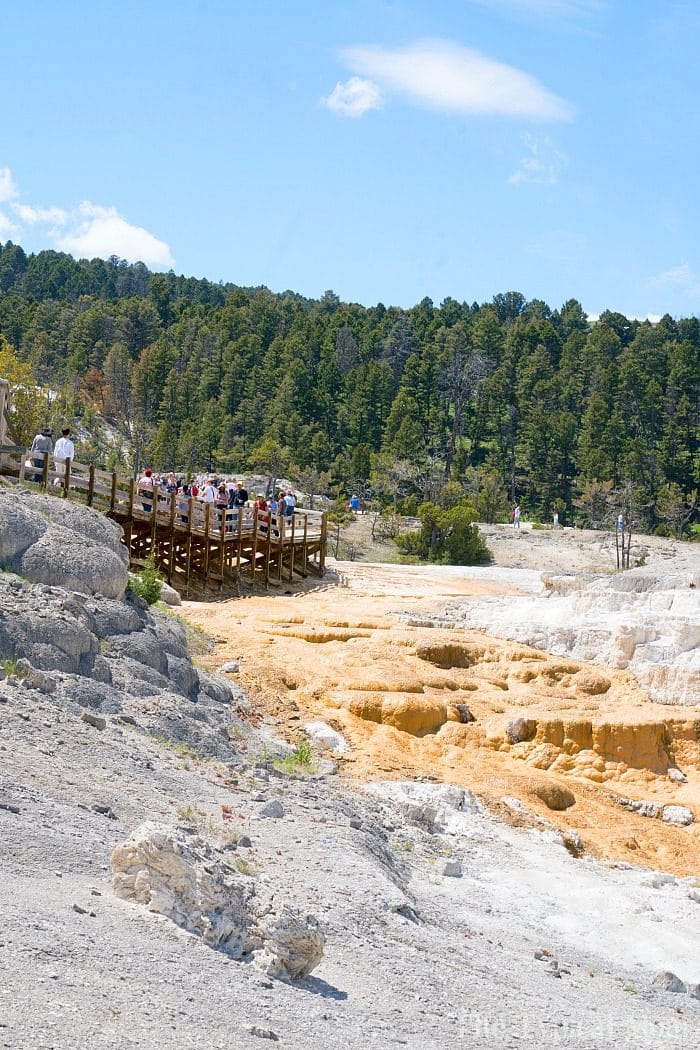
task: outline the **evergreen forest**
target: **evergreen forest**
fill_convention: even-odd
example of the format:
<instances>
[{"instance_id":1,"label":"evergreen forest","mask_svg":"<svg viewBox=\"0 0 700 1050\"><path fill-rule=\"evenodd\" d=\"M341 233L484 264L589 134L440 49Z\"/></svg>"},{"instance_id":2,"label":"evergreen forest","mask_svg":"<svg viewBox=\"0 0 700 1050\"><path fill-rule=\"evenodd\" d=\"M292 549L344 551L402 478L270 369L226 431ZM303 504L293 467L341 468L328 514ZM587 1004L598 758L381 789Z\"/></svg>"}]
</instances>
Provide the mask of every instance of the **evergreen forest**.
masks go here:
<instances>
[{"instance_id":1,"label":"evergreen forest","mask_svg":"<svg viewBox=\"0 0 700 1050\"><path fill-rule=\"evenodd\" d=\"M622 507L642 528L681 534L697 520L700 479L700 322L697 317L640 322L608 309L592 323L575 298L556 308L510 291L483 303L424 299L411 309L343 303L331 290L318 299L161 273L117 259L81 261L51 250L29 255L10 241L0 246L0 376L53 390L42 419L17 416L18 440L30 441L37 424L75 422L81 435L79 459L118 469L203 470L234 474L255 469L294 479L301 488L345 499L354 492L411 514L427 500L447 510L467 497L482 520L504 520L516 500L536 520L601 525Z\"/></svg>"}]
</instances>

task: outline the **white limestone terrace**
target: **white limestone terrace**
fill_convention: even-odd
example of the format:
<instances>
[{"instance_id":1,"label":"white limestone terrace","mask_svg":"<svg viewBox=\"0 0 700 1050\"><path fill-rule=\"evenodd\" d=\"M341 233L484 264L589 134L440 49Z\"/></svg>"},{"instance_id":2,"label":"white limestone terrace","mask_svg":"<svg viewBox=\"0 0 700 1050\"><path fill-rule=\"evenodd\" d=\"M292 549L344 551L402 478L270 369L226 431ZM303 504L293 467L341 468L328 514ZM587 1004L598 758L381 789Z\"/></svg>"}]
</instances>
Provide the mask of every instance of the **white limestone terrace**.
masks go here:
<instances>
[{"instance_id":1,"label":"white limestone terrace","mask_svg":"<svg viewBox=\"0 0 700 1050\"><path fill-rule=\"evenodd\" d=\"M589 857L574 859L561 845L562 834L551 828L516 830L489 818L471 792L459 787L395 781L374 783L367 789L373 794L403 806L409 825L430 821L450 845L451 857L462 857L463 869L460 879L432 880L431 892L437 899L449 893L449 908L474 930L489 925L489 935L508 937L508 925L517 922L519 935L535 944L546 944L563 959L574 954L594 968L623 966L631 971L670 971L686 982L700 982L700 960L697 949L700 916L698 880L661 874L620 862L601 862Z\"/></svg>"},{"instance_id":2,"label":"white limestone terrace","mask_svg":"<svg viewBox=\"0 0 700 1050\"><path fill-rule=\"evenodd\" d=\"M463 569L464 573L503 584L510 581L513 594L478 596L448 607L442 615L447 622L484 630L490 634L529 645L535 648L588 663L630 670L655 702L689 705L700 704L700 571L690 565L687 571L670 573L641 567L613 575L546 573L524 569Z\"/></svg>"}]
</instances>

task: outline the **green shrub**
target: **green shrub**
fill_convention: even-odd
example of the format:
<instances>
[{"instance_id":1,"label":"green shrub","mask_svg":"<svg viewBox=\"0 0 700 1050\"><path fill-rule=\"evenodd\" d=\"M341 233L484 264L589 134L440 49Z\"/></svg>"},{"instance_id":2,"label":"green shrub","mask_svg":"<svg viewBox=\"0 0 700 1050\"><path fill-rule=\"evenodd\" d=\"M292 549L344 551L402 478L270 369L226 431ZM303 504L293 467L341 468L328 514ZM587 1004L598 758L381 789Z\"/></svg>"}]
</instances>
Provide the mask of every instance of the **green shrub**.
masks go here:
<instances>
[{"instance_id":1,"label":"green shrub","mask_svg":"<svg viewBox=\"0 0 700 1050\"><path fill-rule=\"evenodd\" d=\"M128 589L142 598L151 606L160 600L162 585L157 568L153 559L149 559L142 570L135 576L130 578Z\"/></svg>"},{"instance_id":2,"label":"green shrub","mask_svg":"<svg viewBox=\"0 0 700 1050\"><path fill-rule=\"evenodd\" d=\"M275 768L282 772L290 774L298 772L312 772L315 768L315 764L312 747L308 738L304 735L300 735L296 745L292 752L284 758L275 760L273 764Z\"/></svg>"},{"instance_id":3,"label":"green shrub","mask_svg":"<svg viewBox=\"0 0 700 1050\"><path fill-rule=\"evenodd\" d=\"M422 547L422 542L421 533L417 531L410 531L397 534L393 540L403 555L420 555Z\"/></svg>"}]
</instances>

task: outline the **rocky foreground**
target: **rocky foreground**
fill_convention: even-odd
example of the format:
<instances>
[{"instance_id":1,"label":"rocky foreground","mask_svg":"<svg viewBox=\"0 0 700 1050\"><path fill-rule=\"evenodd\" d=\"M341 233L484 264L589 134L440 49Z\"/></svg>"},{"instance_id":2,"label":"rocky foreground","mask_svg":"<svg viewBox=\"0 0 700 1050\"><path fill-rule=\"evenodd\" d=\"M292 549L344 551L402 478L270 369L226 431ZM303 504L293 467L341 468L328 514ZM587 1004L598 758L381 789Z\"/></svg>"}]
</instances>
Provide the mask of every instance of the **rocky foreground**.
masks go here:
<instances>
[{"instance_id":1,"label":"rocky foreground","mask_svg":"<svg viewBox=\"0 0 700 1050\"><path fill-rule=\"evenodd\" d=\"M351 782L339 771L342 755L301 755L276 737L281 726L230 681L192 665L191 652L203 639L166 611L153 611L126 590L127 575L115 530L96 515L54 502L17 501L0 494L0 577L0 906L2 910L0 1046L19 1048L245 1048L277 1043L290 1048L479 1047L686 1047L695 1045L700 1015L700 880L593 858L540 811L506 799L510 820L499 820L474 791L424 780ZM51 551L62 548L60 528L69 531L75 555L68 587L61 586ZM326 730L325 745L341 744Z\"/></svg>"}]
</instances>

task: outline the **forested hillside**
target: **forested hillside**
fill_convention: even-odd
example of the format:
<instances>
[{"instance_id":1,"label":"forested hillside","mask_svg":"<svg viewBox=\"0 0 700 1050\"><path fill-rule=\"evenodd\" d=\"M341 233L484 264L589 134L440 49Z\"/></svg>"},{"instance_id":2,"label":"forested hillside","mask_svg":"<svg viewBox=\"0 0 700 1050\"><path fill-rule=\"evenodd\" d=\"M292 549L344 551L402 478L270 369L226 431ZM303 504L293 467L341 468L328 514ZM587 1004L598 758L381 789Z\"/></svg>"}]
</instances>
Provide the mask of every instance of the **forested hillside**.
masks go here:
<instances>
[{"instance_id":1,"label":"forested hillside","mask_svg":"<svg viewBox=\"0 0 700 1050\"><path fill-rule=\"evenodd\" d=\"M343 303L330 291L319 300L153 272L119 260L80 262L51 250L28 256L10 242L0 246L0 332L7 342L3 354L27 364L37 382L62 392L61 411L83 418L85 429L95 435L92 448L84 441L81 458L171 468L239 471L253 467L291 472L301 484L347 494L358 489L415 506L427 498L447 505L469 492L482 518L500 515L509 500L519 500L527 512L548 519L556 508L565 521L576 516L595 524L624 500L640 524L679 529L694 517L700 473L700 323L696 317L640 323L608 310L592 325L575 299L556 309L511 291L483 304L445 300L439 307L427 298L411 309ZM96 420L102 416L114 425L121 441L104 444Z\"/></svg>"}]
</instances>

